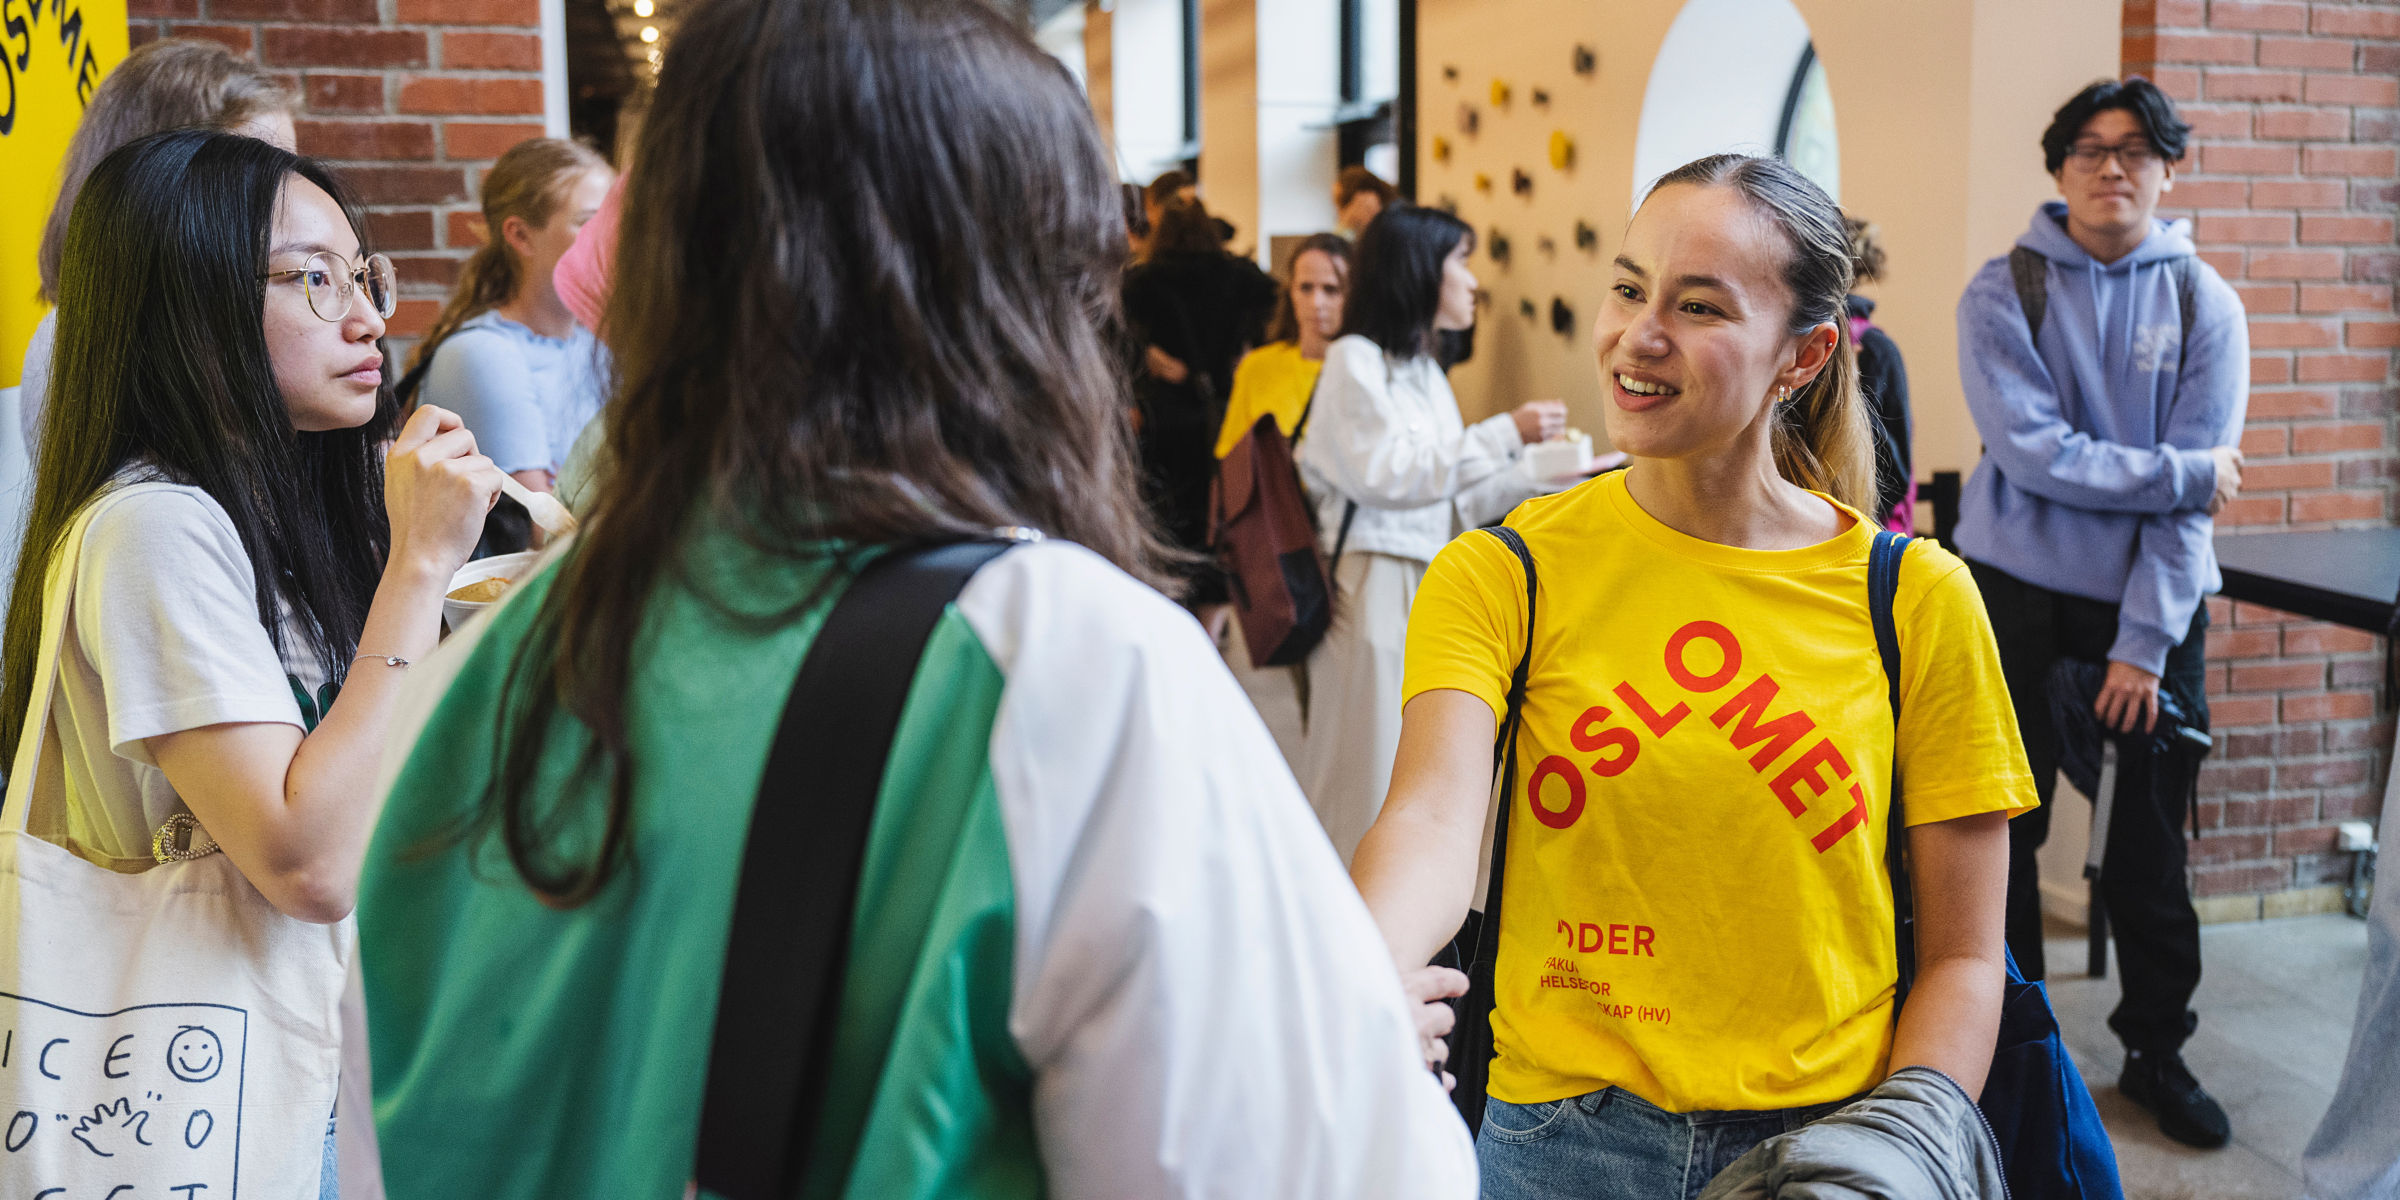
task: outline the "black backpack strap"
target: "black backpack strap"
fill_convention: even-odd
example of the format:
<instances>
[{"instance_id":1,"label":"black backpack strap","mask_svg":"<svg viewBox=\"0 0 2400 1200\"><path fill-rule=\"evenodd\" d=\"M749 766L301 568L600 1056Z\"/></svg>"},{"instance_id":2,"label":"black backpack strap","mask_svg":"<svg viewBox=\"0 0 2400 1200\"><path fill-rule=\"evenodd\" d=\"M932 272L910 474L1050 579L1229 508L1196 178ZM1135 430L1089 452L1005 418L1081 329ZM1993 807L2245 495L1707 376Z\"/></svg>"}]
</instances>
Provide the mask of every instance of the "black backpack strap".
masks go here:
<instances>
[{"instance_id":1,"label":"black backpack strap","mask_svg":"<svg viewBox=\"0 0 2400 1200\"><path fill-rule=\"evenodd\" d=\"M2183 363L2188 359L2188 347L2196 316L2197 267L2200 261L2194 256L2187 255L2168 260L2167 267L2174 279L2179 309L2181 339L2179 343L2179 380Z\"/></svg>"},{"instance_id":2,"label":"black backpack strap","mask_svg":"<svg viewBox=\"0 0 2400 1200\"><path fill-rule=\"evenodd\" d=\"M1887 698L1895 724L1894 745L1895 758L1889 792L1887 824L1887 862L1893 889L1899 999L1903 1002L1913 982L1915 964L1913 897L1906 865L1906 829L1903 816L1902 785L1897 760L1901 660L1896 628L1895 605L1901 565L1908 547L1916 539L1889 531L1879 531L1874 537L1868 568L1868 601L1875 639L1887 683Z\"/></svg>"},{"instance_id":3,"label":"black backpack strap","mask_svg":"<svg viewBox=\"0 0 2400 1200\"><path fill-rule=\"evenodd\" d=\"M1499 539L1521 562L1526 580L1526 645L1514 671L1495 741L1494 762L1499 781L1494 835L1484 907L1471 957L1465 965L1471 982L1461 1007L1465 1034L1460 1040L1460 1107L1472 1130L1479 1127L1489 1066L1495 1051L1491 1036L1491 1019L1496 1003L1496 964L1501 932L1506 853L1516 770L1516 743L1526 699L1538 602L1538 576L1534 559L1518 531L1502 524L1481 530Z\"/></svg>"},{"instance_id":4,"label":"black backpack strap","mask_svg":"<svg viewBox=\"0 0 2400 1200\"><path fill-rule=\"evenodd\" d=\"M2046 313L2047 299L2047 272L2048 260L2037 252L2022 246L2012 247L2009 256L2009 263L2015 290L2027 322L2029 337L2038 342L2038 334Z\"/></svg>"},{"instance_id":5,"label":"black backpack strap","mask_svg":"<svg viewBox=\"0 0 2400 1200\"><path fill-rule=\"evenodd\" d=\"M889 751L919 660L938 621L977 570L1014 543L972 541L885 553L864 567L835 603L802 662L767 757L746 841L720 989L696 1152L696 1178L701 1188L733 1200L780 1200L797 1194L821 1109L839 1010L860 870Z\"/></svg>"}]
</instances>

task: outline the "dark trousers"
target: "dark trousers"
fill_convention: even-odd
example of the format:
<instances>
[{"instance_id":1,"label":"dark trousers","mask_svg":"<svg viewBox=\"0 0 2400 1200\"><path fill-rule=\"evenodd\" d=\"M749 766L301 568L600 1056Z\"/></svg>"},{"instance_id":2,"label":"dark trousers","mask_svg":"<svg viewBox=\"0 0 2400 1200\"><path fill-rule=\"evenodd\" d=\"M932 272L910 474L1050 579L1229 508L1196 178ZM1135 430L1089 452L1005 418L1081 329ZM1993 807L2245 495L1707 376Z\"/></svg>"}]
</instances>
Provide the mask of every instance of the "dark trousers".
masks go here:
<instances>
[{"instance_id":1,"label":"dark trousers","mask_svg":"<svg viewBox=\"0 0 2400 1200\"><path fill-rule=\"evenodd\" d=\"M2113 930L2123 994L2108 1023L2129 1049L2158 1053L2176 1052L2197 1025L2189 1004L2201 974L2199 926L2186 879L2185 794L2181 787L2151 785L2149 762L2121 755L2099 896ZM2046 976L2036 849L2047 839L2060 758L2060 734L2049 711L2048 682L2053 665L2063 657L2104 662L2117 634L2118 606L2050 591L1979 562L1969 562L1993 624L2001 662L2042 807L2012 820L2006 941L2022 972L2035 981ZM2205 722L2205 608L2200 609L2185 640L2168 655L2160 687Z\"/></svg>"}]
</instances>

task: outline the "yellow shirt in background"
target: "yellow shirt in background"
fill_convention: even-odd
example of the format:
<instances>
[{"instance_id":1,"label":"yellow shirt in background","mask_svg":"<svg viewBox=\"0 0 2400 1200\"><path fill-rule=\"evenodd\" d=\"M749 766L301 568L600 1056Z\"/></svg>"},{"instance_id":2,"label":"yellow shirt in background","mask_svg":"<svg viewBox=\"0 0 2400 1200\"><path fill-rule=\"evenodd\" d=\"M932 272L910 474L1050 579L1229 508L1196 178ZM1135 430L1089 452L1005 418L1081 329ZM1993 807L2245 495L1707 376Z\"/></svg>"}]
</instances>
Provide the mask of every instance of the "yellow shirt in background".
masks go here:
<instances>
[{"instance_id":1,"label":"yellow shirt in background","mask_svg":"<svg viewBox=\"0 0 2400 1200\"><path fill-rule=\"evenodd\" d=\"M1507 853L1490 1094L1526 1105L1620 1086L1669 1111L1778 1109L1841 1100L1881 1082L1894 1038L1894 916L1885 857L1890 768L1897 757L1910 826L2037 804L1981 596L1960 559L1925 541L1905 556L1894 614L1902 648L1902 720L1896 738L1866 600L1866 567L1875 524L1844 508L1855 524L1831 541L1791 551L1753 551L1711 544L1674 531L1640 510L1618 472L1520 506L1510 517L1538 564L1540 599ZM1522 565L1495 537L1471 533L1445 547L1422 582L1408 628L1404 697L1447 687L1482 697L1499 714L1527 635Z\"/></svg>"},{"instance_id":2,"label":"yellow shirt in background","mask_svg":"<svg viewBox=\"0 0 2400 1200\"><path fill-rule=\"evenodd\" d=\"M1260 415L1273 414L1287 438L1305 409L1323 363L1303 358L1296 342L1275 342L1248 353L1237 366L1224 422L1215 452L1221 460L1254 427Z\"/></svg>"}]
</instances>

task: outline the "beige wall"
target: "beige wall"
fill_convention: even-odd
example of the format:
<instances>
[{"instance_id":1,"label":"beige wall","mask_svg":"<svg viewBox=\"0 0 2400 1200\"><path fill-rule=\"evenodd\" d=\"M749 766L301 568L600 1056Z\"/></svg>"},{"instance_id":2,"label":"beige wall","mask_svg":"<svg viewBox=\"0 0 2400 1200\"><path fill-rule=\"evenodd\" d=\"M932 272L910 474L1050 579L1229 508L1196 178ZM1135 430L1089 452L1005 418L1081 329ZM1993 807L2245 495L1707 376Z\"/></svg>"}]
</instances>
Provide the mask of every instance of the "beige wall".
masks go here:
<instances>
[{"instance_id":1,"label":"beige wall","mask_svg":"<svg viewBox=\"0 0 2400 1200\"><path fill-rule=\"evenodd\" d=\"M1260 227L1258 35L1258 0L1204 0L1201 12L1200 66L1202 79L1199 169L1203 199L1209 209L1233 223L1238 231L1232 250L1243 251L1255 245Z\"/></svg>"},{"instance_id":2,"label":"beige wall","mask_svg":"<svg viewBox=\"0 0 2400 1200\"><path fill-rule=\"evenodd\" d=\"M1453 376L1469 419L1533 397L1564 396L1581 428L1600 432L1602 400L1587 331L1607 283L1602 273L1628 221L1635 136L1650 65L1677 9L1638 0L1420 0L1420 200L1450 197L1482 237L1498 226L1514 243L1513 263L1503 268L1479 253L1474 266L1493 296L1478 336L1476 357ZM2117 72L2119 6L2079 0L1797 0L1825 64L1840 133L1844 205L1881 225L1892 262L1877 315L1908 359L1918 427L1917 473L1971 467L1979 451L1963 406L1955 366L1954 305L1967 277L1985 260L2004 251L2052 186L2040 169L2038 135L2052 109L2085 82ZM1553 129L1574 137L1577 162L1563 174L1548 167L1546 144ZM1573 306L1578 329L1568 337L1550 332L1548 308L1554 295ZM1576 77L1569 62L1577 42L1599 51L1597 75ZM1575 251L1571 231L1580 218L1602 234L1597 253ZM1462 100L1482 111L1480 133L1462 136L1457 115ZM1523 166L1537 181L1531 198L1510 194L1509 172ZM1494 77L1512 84L1511 104L1495 110L1489 92ZM1453 145L1446 166L1431 154L1435 136ZM1553 96L1547 111L1530 104L1536 86ZM1534 321L1519 316L1519 300L1538 303ZM1479 170L1493 180L1489 194L1472 186ZM1557 248L1546 256L1536 244L1545 234Z\"/></svg>"},{"instance_id":3,"label":"beige wall","mask_svg":"<svg viewBox=\"0 0 2400 1200\"><path fill-rule=\"evenodd\" d=\"M1113 14L1097 3L1086 0L1084 45L1087 93L1104 142L1114 147L1113 41Z\"/></svg>"}]
</instances>

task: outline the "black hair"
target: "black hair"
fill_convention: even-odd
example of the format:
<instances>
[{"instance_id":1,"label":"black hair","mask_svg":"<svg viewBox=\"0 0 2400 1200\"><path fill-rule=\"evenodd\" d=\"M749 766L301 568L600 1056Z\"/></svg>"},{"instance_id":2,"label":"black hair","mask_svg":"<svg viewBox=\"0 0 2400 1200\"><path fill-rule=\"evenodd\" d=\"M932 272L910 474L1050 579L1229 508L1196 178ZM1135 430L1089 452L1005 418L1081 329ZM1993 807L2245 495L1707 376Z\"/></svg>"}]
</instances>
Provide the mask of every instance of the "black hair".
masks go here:
<instances>
[{"instance_id":1,"label":"black hair","mask_svg":"<svg viewBox=\"0 0 2400 1200\"><path fill-rule=\"evenodd\" d=\"M1401 203L1386 208L1365 228L1358 241L1340 334L1365 336L1394 357L1411 358L1431 353L1445 260L1464 243L1471 253L1475 242L1472 228L1451 214L1430 207Z\"/></svg>"},{"instance_id":2,"label":"black hair","mask_svg":"<svg viewBox=\"0 0 2400 1200\"><path fill-rule=\"evenodd\" d=\"M31 693L48 567L76 514L132 463L206 492L229 516L253 570L258 616L277 651L312 649L331 681L341 679L355 650L389 548L380 447L393 428L396 406L388 385L380 390L375 417L356 429L298 432L275 380L264 332L265 271L279 199L293 177L312 181L339 202L366 247L364 228L339 181L323 166L254 138L209 130L177 130L130 141L104 158L83 184L70 219L62 261L56 353L28 524L7 619L0 728L21 729Z\"/></svg>"},{"instance_id":3,"label":"black hair","mask_svg":"<svg viewBox=\"0 0 2400 1200\"><path fill-rule=\"evenodd\" d=\"M2150 80L2136 74L2121 80L2099 80L2088 86L2058 109L2042 138L2047 173L2059 174L2084 127L2102 111L2119 110L2129 113L2141 125L2148 140L2167 161L2180 162L2184 156L2192 126L2180 118L2171 99Z\"/></svg>"}]
</instances>

